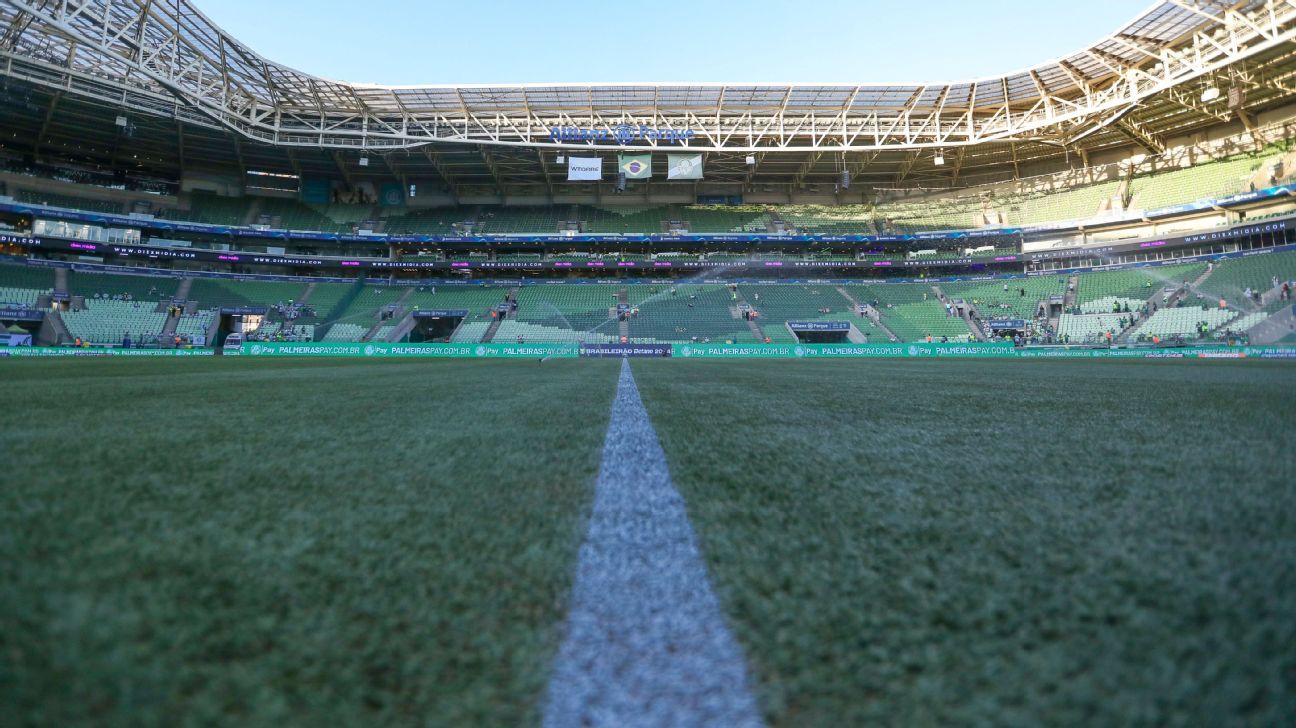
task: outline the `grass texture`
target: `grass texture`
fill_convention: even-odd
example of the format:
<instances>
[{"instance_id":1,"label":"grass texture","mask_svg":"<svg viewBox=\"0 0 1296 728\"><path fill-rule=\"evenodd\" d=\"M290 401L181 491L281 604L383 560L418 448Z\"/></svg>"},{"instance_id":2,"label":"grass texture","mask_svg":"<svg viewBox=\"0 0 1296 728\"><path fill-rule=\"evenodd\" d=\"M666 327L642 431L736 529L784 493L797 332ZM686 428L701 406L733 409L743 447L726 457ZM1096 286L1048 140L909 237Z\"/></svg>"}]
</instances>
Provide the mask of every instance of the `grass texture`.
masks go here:
<instances>
[{"instance_id":1,"label":"grass texture","mask_svg":"<svg viewBox=\"0 0 1296 728\"><path fill-rule=\"evenodd\" d=\"M966 361L634 362L634 372L736 636L746 651L766 717L774 725L1278 725L1296 715L1296 432L1296 370L1284 364L1191 362L982 362Z\"/></svg>"},{"instance_id":2,"label":"grass texture","mask_svg":"<svg viewBox=\"0 0 1296 728\"><path fill-rule=\"evenodd\" d=\"M564 614L571 575L598 464L619 362L351 362L340 360L95 361L4 362L0 377L7 395L0 440L5 472L0 499L0 722L9 725L516 725L537 721Z\"/></svg>"}]
</instances>

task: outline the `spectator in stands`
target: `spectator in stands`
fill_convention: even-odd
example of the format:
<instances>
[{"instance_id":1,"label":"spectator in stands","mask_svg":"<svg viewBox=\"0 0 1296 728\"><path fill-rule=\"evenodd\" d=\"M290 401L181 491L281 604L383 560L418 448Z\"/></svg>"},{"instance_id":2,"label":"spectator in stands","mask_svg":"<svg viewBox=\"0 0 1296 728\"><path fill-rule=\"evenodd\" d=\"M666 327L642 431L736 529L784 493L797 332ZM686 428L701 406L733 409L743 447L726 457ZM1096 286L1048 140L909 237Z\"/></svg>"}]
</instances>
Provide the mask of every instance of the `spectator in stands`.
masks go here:
<instances>
[{"instance_id":1,"label":"spectator in stands","mask_svg":"<svg viewBox=\"0 0 1296 728\"><path fill-rule=\"evenodd\" d=\"M132 341L129 333L123 334L122 347L127 349L131 348Z\"/></svg>"}]
</instances>

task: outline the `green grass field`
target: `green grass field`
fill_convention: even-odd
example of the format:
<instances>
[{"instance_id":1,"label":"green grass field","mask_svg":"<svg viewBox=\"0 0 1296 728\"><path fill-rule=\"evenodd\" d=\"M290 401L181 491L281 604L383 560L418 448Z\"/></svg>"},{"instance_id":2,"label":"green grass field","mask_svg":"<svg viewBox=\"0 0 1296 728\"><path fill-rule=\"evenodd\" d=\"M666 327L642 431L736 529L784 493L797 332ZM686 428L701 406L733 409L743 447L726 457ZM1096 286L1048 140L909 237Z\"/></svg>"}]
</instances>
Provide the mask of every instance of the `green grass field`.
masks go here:
<instances>
[{"instance_id":1,"label":"green grass field","mask_svg":"<svg viewBox=\"0 0 1296 728\"><path fill-rule=\"evenodd\" d=\"M1282 724L1296 711L1296 367L1265 362L839 361L637 361L632 366L733 630L746 653L761 705L771 725ZM38 360L0 362L6 400L0 427L0 723L18 725L526 725L536 723L556 648L619 368L616 361L364 361L326 360Z\"/></svg>"},{"instance_id":2,"label":"green grass field","mask_svg":"<svg viewBox=\"0 0 1296 728\"><path fill-rule=\"evenodd\" d=\"M737 635L747 650L767 716L778 725L1280 724L1296 714L1296 368L1279 364L1148 363L919 361L798 363L774 361L736 367L718 362L637 362L637 379Z\"/></svg>"},{"instance_id":3,"label":"green grass field","mask_svg":"<svg viewBox=\"0 0 1296 728\"><path fill-rule=\"evenodd\" d=\"M536 720L561 622L618 370L616 362L491 363L445 362L358 364L326 360L3 363L7 400L0 443L8 472L0 492L0 714L30 725L413 725L515 725Z\"/></svg>"}]
</instances>

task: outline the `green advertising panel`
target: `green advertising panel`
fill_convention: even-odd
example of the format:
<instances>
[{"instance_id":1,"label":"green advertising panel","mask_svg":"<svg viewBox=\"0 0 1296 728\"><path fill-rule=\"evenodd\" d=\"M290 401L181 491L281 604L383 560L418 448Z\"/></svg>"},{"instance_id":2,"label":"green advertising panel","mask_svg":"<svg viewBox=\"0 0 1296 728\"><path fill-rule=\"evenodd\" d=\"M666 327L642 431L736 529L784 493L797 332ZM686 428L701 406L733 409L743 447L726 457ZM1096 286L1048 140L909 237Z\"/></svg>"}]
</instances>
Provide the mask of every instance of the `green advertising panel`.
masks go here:
<instances>
[{"instance_id":1,"label":"green advertising panel","mask_svg":"<svg viewBox=\"0 0 1296 728\"><path fill-rule=\"evenodd\" d=\"M915 343L911 344L817 344L761 345L694 344L677 344L673 347L672 356L678 358L785 358L876 357L906 358L911 357L1013 357L1017 353L1012 343L971 343L965 344L943 343Z\"/></svg>"},{"instance_id":2,"label":"green advertising panel","mask_svg":"<svg viewBox=\"0 0 1296 728\"><path fill-rule=\"evenodd\" d=\"M133 357L211 357L215 352L211 349L142 349L51 347L9 347L0 349L0 357Z\"/></svg>"},{"instance_id":3,"label":"green advertising panel","mask_svg":"<svg viewBox=\"0 0 1296 728\"><path fill-rule=\"evenodd\" d=\"M243 356L309 356L332 357L432 357L465 358L571 358L579 356L579 347L572 344L425 344L317 342L313 343L244 343L240 349Z\"/></svg>"}]
</instances>

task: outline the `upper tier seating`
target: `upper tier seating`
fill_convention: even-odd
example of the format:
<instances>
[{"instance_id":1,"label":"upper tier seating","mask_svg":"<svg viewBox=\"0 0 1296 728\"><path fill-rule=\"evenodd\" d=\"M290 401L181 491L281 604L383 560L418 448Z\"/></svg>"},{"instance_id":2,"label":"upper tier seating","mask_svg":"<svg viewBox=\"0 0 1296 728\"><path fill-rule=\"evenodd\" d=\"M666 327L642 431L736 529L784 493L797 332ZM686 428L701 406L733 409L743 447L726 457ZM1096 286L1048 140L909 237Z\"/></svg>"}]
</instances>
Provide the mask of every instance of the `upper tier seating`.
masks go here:
<instances>
[{"instance_id":1,"label":"upper tier seating","mask_svg":"<svg viewBox=\"0 0 1296 728\"><path fill-rule=\"evenodd\" d=\"M388 216L384 221L383 233L394 235L457 235L454 225L474 219L475 215L463 208L431 208L407 210L394 210L389 208L385 211Z\"/></svg>"},{"instance_id":2,"label":"upper tier seating","mask_svg":"<svg viewBox=\"0 0 1296 728\"><path fill-rule=\"evenodd\" d=\"M123 215L125 207L123 203L85 198L69 194L63 194L40 191L18 189L14 196L18 202L27 204L40 205L77 210Z\"/></svg>"},{"instance_id":3,"label":"upper tier seating","mask_svg":"<svg viewBox=\"0 0 1296 728\"><path fill-rule=\"evenodd\" d=\"M1135 178L1132 187L1132 207L1149 210L1202 199L1228 196L1246 190L1248 180L1261 164L1261 159L1249 154L1231 159L1198 164L1187 168L1164 171L1152 175Z\"/></svg>"},{"instance_id":4,"label":"upper tier seating","mask_svg":"<svg viewBox=\"0 0 1296 728\"><path fill-rule=\"evenodd\" d=\"M565 212L568 208L533 206L535 207L498 207L482 208L478 218L478 223L474 230L474 234L555 234L558 230L558 222L566 218Z\"/></svg>"},{"instance_id":5,"label":"upper tier seating","mask_svg":"<svg viewBox=\"0 0 1296 728\"><path fill-rule=\"evenodd\" d=\"M258 219L268 219L271 225L278 229L289 230L351 233L353 227L349 224L339 224L316 209L292 199L266 197L262 199Z\"/></svg>"},{"instance_id":6,"label":"upper tier seating","mask_svg":"<svg viewBox=\"0 0 1296 728\"><path fill-rule=\"evenodd\" d=\"M878 233L873 221L871 207L864 205L786 205L773 208L773 214L786 222L800 234L845 235L873 235Z\"/></svg>"},{"instance_id":7,"label":"upper tier seating","mask_svg":"<svg viewBox=\"0 0 1296 728\"><path fill-rule=\"evenodd\" d=\"M237 226L245 224L250 204L250 198L221 196L209 192L193 191L189 197L190 208L186 210L174 209L164 211L161 216L169 220L227 226Z\"/></svg>"}]
</instances>

